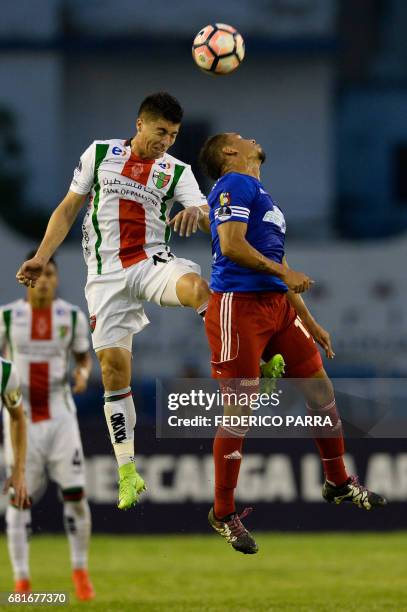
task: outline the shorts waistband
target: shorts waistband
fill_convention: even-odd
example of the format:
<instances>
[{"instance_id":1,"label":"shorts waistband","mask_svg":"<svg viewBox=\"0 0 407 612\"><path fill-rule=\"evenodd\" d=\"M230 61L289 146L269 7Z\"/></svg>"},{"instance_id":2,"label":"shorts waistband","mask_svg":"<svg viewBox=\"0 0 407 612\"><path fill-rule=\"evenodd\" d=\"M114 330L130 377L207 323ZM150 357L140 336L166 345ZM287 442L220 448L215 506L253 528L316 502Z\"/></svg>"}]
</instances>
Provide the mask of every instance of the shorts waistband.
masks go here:
<instances>
[{"instance_id":1,"label":"shorts waistband","mask_svg":"<svg viewBox=\"0 0 407 612\"><path fill-rule=\"evenodd\" d=\"M233 294L233 299L242 299L256 301L267 299L267 300L274 299L280 301L286 294L286 292L268 291L237 292L233 291L229 292L219 292L211 290L211 294L212 293L217 296L220 296Z\"/></svg>"}]
</instances>

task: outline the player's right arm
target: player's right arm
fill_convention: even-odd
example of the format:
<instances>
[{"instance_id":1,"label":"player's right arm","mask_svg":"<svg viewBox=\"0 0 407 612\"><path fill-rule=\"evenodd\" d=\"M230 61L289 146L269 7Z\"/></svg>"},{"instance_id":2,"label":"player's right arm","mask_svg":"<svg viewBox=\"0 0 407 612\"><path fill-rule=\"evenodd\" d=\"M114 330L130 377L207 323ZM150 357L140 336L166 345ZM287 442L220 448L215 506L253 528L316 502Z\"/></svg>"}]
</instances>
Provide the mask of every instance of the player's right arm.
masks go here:
<instances>
[{"instance_id":1,"label":"player's right arm","mask_svg":"<svg viewBox=\"0 0 407 612\"><path fill-rule=\"evenodd\" d=\"M35 286L36 281L42 273L45 266L51 257L64 240L72 226L87 196L68 191L66 196L54 211L51 216L43 239L35 256L31 259L24 262L18 271L16 277L19 282L27 286Z\"/></svg>"},{"instance_id":2,"label":"player's right arm","mask_svg":"<svg viewBox=\"0 0 407 612\"><path fill-rule=\"evenodd\" d=\"M83 154L77 167L74 172L74 176L69 190L64 198L51 215L44 237L34 258L24 262L17 272L16 277L19 282L28 286L35 286L36 281L42 273L45 266L51 257L64 240L71 228L92 187L94 181L95 153L95 143L92 143Z\"/></svg>"},{"instance_id":3,"label":"player's right arm","mask_svg":"<svg viewBox=\"0 0 407 612\"><path fill-rule=\"evenodd\" d=\"M2 392L2 399L10 415L10 435L13 453L13 466L11 475L6 481L4 487L6 493L11 486L14 490L13 503L21 509L30 503L25 480L25 469L27 442L27 438L26 417L23 410L22 397L19 385L19 381L13 364L3 361L3 377L5 367L9 368L8 379Z\"/></svg>"}]
</instances>

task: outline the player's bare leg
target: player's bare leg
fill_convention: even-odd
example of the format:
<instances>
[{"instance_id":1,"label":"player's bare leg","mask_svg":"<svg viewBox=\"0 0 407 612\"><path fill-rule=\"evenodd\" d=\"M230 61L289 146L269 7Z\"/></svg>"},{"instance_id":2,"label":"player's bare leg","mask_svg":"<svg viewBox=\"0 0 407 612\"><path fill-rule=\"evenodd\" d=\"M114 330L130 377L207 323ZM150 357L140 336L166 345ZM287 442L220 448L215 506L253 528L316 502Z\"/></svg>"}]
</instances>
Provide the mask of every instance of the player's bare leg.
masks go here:
<instances>
[{"instance_id":1,"label":"player's bare leg","mask_svg":"<svg viewBox=\"0 0 407 612\"><path fill-rule=\"evenodd\" d=\"M315 441L319 451L324 470L325 480L322 492L324 499L330 503L340 504L344 502L350 502L362 509L368 510L386 505L388 501L380 495L370 491L359 483L357 476L351 476L347 473L343 458L345 452L345 448L341 421L337 411L333 385L323 367L312 376L313 382L302 381L297 383L301 388L305 398L309 412L313 414L322 414L329 417L332 424L332 437L315 437Z\"/></svg>"},{"instance_id":2,"label":"player's bare leg","mask_svg":"<svg viewBox=\"0 0 407 612\"><path fill-rule=\"evenodd\" d=\"M119 509L127 509L133 506L138 501L140 493L145 490L145 482L136 471L134 459L134 429L136 422L136 414L130 385L131 377L131 351L118 347L110 347L99 351L97 355L101 366L102 378L105 391L105 403L104 407L106 420L119 469L119 500L118 505Z\"/></svg>"},{"instance_id":3,"label":"player's bare leg","mask_svg":"<svg viewBox=\"0 0 407 612\"><path fill-rule=\"evenodd\" d=\"M177 298L182 306L194 308L200 315L204 315L207 305L208 300L210 295L210 291L207 282L199 275L195 273L187 273L180 277L177 282L175 287Z\"/></svg>"}]
</instances>

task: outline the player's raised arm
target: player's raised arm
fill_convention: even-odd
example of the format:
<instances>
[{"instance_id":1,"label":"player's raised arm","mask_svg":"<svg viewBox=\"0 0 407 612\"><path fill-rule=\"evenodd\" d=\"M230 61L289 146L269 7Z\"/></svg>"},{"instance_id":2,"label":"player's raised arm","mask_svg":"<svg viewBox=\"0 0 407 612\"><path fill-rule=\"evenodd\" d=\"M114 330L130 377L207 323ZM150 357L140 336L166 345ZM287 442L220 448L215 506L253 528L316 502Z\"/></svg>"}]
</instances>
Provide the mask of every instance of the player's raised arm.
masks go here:
<instances>
[{"instance_id":1,"label":"player's raised arm","mask_svg":"<svg viewBox=\"0 0 407 612\"><path fill-rule=\"evenodd\" d=\"M17 272L16 277L21 284L33 287L51 257L62 243L70 230L76 218L92 187L95 171L95 143L92 143L81 157L78 165L75 169L72 182L66 195L51 215L44 237L34 258L24 262Z\"/></svg>"},{"instance_id":2,"label":"player's raised arm","mask_svg":"<svg viewBox=\"0 0 407 612\"><path fill-rule=\"evenodd\" d=\"M16 277L19 282L24 285L33 287L43 270L49 259L64 240L72 226L82 205L86 199L86 195L81 195L68 190L68 193L52 214L48 223L44 237L34 258L24 262L17 272Z\"/></svg>"},{"instance_id":3,"label":"player's raised arm","mask_svg":"<svg viewBox=\"0 0 407 612\"><path fill-rule=\"evenodd\" d=\"M295 293L301 293L309 289L313 281L306 275L300 272L295 271L266 257L251 245L245 238L247 230L247 223L236 221L227 221L229 222L219 224L217 228L222 254L241 266L253 269L262 272L271 274L279 278Z\"/></svg>"}]
</instances>

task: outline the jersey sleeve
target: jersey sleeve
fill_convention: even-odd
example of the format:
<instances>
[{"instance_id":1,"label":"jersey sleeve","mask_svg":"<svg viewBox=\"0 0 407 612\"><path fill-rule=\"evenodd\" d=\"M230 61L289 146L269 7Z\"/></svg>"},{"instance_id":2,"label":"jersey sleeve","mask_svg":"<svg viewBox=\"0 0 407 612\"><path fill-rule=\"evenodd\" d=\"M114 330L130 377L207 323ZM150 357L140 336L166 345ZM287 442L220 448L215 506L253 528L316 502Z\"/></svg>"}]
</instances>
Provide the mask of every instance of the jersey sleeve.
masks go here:
<instances>
[{"instance_id":1,"label":"jersey sleeve","mask_svg":"<svg viewBox=\"0 0 407 612\"><path fill-rule=\"evenodd\" d=\"M77 312L77 318L72 347L73 352L78 353L84 353L88 351L90 346L89 337L89 327L87 319L84 313L80 309Z\"/></svg>"},{"instance_id":2,"label":"jersey sleeve","mask_svg":"<svg viewBox=\"0 0 407 612\"><path fill-rule=\"evenodd\" d=\"M3 376L6 370L8 378L6 383L2 392L2 397L5 404L7 408L11 410L17 408L20 404L22 397L20 386L20 382L19 377L17 373L15 365L11 362L3 361Z\"/></svg>"},{"instance_id":3,"label":"jersey sleeve","mask_svg":"<svg viewBox=\"0 0 407 612\"><path fill-rule=\"evenodd\" d=\"M173 199L181 204L185 208L193 206L202 206L208 203L205 196L201 191L190 166L186 166L176 186Z\"/></svg>"},{"instance_id":4,"label":"jersey sleeve","mask_svg":"<svg viewBox=\"0 0 407 612\"><path fill-rule=\"evenodd\" d=\"M222 191L211 204L214 211L214 218L216 227L222 223L230 221L236 221L248 223L252 204L257 192L254 182L243 175L234 175L226 178L222 181Z\"/></svg>"},{"instance_id":5,"label":"jersey sleeve","mask_svg":"<svg viewBox=\"0 0 407 612\"><path fill-rule=\"evenodd\" d=\"M90 192L94 182L95 152L96 149L94 141L85 151L80 158L77 166L74 171L73 177L69 190L81 195L85 195Z\"/></svg>"}]
</instances>

